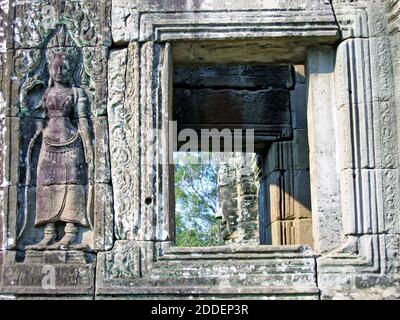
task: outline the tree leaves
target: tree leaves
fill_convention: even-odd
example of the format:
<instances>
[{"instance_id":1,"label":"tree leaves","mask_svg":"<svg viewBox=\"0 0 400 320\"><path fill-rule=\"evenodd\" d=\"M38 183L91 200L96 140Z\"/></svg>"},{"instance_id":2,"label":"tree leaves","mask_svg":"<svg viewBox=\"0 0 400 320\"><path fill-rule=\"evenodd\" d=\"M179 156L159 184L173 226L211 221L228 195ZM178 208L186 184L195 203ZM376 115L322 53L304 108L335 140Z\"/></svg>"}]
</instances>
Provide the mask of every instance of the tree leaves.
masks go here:
<instances>
[{"instance_id":1,"label":"tree leaves","mask_svg":"<svg viewBox=\"0 0 400 320\"><path fill-rule=\"evenodd\" d=\"M217 202L217 178L218 166L214 164L198 164L196 161L187 161L183 164L179 164L175 165L175 191L176 213L176 246L187 247L212 246L223 244L220 234L220 220L215 217ZM198 154L191 156L195 159Z\"/></svg>"}]
</instances>

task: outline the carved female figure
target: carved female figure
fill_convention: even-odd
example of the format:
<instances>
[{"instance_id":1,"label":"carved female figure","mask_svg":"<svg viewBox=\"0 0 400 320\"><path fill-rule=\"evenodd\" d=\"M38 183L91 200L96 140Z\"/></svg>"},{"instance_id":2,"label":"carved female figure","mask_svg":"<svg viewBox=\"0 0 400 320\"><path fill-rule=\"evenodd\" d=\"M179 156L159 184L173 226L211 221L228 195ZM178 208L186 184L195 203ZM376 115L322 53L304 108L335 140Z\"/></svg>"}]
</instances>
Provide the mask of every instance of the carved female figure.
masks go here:
<instances>
[{"instance_id":1,"label":"carved female figure","mask_svg":"<svg viewBox=\"0 0 400 320\"><path fill-rule=\"evenodd\" d=\"M62 53L55 53L50 58L49 64L50 84L41 102L48 116L48 124L42 131L42 142L38 162L36 187L36 206L35 227L45 226L44 237L40 243L29 248L34 249L66 249L77 242L77 237L79 226L88 227L92 224L88 213L88 186L92 185L93 169L93 148L86 111L87 97L82 89L73 85L73 60L69 55ZM57 242L56 224L64 224L64 236ZM77 124L73 121L77 116Z\"/></svg>"}]
</instances>

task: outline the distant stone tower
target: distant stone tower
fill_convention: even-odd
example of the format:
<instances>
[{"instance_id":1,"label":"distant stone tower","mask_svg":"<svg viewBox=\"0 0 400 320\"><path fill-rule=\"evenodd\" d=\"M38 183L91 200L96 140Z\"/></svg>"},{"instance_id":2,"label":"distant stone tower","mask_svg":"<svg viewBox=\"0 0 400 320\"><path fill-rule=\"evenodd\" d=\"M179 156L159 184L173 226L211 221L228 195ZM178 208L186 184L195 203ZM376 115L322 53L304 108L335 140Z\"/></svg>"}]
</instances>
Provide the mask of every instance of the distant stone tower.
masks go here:
<instances>
[{"instance_id":1,"label":"distant stone tower","mask_svg":"<svg viewBox=\"0 0 400 320\"><path fill-rule=\"evenodd\" d=\"M257 154L235 153L232 157L220 165L218 176L218 203L217 216L221 218L221 235L226 244L259 244L259 218L258 197L259 185L258 180L260 169L257 163Z\"/></svg>"}]
</instances>

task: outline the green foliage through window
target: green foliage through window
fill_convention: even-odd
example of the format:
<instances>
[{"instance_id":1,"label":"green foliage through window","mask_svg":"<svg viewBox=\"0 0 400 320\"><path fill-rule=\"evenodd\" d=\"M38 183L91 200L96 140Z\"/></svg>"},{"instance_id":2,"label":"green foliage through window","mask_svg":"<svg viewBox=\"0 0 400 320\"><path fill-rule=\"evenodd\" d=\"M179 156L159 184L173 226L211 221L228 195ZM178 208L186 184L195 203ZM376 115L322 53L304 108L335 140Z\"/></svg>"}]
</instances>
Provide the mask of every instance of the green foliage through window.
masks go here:
<instances>
[{"instance_id":1,"label":"green foliage through window","mask_svg":"<svg viewBox=\"0 0 400 320\"><path fill-rule=\"evenodd\" d=\"M215 215L217 207L217 181L218 165L212 163L208 164L198 164L200 155L196 153L185 153L185 163L175 164L175 194L176 216L176 246L183 247L198 247L223 245L220 234L220 221Z\"/></svg>"}]
</instances>

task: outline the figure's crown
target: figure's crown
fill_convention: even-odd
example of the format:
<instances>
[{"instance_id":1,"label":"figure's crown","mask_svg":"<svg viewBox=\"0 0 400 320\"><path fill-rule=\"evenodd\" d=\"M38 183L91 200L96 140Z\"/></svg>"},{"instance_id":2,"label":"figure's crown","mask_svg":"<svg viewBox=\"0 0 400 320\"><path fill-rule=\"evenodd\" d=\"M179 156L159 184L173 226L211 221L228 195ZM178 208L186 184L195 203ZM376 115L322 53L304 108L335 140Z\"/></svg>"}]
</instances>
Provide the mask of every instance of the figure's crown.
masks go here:
<instances>
[{"instance_id":1,"label":"figure's crown","mask_svg":"<svg viewBox=\"0 0 400 320\"><path fill-rule=\"evenodd\" d=\"M69 59L74 61L78 61L80 50L76 45L66 29L65 25L60 25L54 35L50 39L47 45L47 57L49 61L53 60L55 55L59 54L63 54L69 58Z\"/></svg>"}]
</instances>

